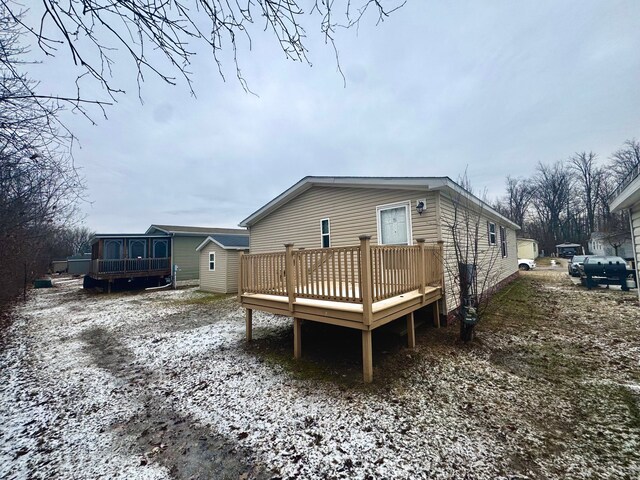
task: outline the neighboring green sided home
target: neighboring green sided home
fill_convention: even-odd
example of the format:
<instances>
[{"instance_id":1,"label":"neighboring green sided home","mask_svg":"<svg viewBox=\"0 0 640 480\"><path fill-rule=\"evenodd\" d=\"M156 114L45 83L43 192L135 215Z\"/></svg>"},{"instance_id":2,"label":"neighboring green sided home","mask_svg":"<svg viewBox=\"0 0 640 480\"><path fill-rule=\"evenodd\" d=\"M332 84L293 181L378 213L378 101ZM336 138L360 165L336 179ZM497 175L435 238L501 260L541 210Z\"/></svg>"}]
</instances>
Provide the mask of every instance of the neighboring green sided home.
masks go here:
<instances>
[{"instance_id":1,"label":"neighboring green sided home","mask_svg":"<svg viewBox=\"0 0 640 480\"><path fill-rule=\"evenodd\" d=\"M239 258L241 252L249 253L249 234L239 235L214 234L207 237L196 249L199 253L200 269L200 290L217 293L236 293L238 288Z\"/></svg>"},{"instance_id":2,"label":"neighboring green sided home","mask_svg":"<svg viewBox=\"0 0 640 480\"><path fill-rule=\"evenodd\" d=\"M244 229L216 228L167 225L160 225L154 224L144 233L148 235L157 234L166 234L170 236L172 244L171 247L172 269L177 264L178 270L176 275L177 281L177 285L197 285L199 281L200 271L200 258L199 251L196 250L201 244L211 236L217 237L223 235L231 237L242 236L246 236L248 246L248 232Z\"/></svg>"}]
</instances>

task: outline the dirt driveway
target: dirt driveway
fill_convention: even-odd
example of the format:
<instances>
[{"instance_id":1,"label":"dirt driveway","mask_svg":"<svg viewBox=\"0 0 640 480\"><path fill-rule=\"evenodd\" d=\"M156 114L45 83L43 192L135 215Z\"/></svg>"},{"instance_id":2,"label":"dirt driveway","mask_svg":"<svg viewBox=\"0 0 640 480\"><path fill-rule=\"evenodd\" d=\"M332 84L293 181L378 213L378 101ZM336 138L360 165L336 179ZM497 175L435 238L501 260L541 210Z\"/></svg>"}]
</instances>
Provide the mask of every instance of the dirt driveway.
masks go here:
<instances>
[{"instance_id":1,"label":"dirt driveway","mask_svg":"<svg viewBox=\"0 0 640 480\"><path fill-rule=\"evenodd\" d=\"M304 359L298 362L291 360L291 326L288 320L259 313L255 315L255 341L247 347L243 339L243 316L234 299L187 290L97 295L82 291L77 280L57 281L55 289L32 291L28 303L16 310L0 359L0 478L225 478L234 479L267 478L635 478L640 477L640 309L635 291L587 290L572 284L563 269L525 272L497 296L472 345L458 344L455 327L419 329L416 351L408 351L390 329L375 336L375 381L372 386L360 383L360 338L342 330L304 323Z\"/></svg>"}]
</instances>

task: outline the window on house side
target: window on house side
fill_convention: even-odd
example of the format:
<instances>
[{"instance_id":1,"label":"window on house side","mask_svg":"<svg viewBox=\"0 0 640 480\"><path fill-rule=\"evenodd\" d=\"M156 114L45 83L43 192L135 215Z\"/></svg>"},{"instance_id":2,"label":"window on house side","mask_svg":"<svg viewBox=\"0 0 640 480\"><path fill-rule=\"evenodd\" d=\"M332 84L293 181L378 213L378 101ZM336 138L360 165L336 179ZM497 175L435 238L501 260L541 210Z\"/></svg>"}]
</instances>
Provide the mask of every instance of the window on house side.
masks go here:
<instances>
[{"instance_id":1,"label":"window on house side","mask_svg":"<svg viewBox=\"0 0 640 480\"><path fill-rule=\"evenodd\" d=\"M329 248L330 246L330 220L328 219L322 219L321 222L321 244L322 248Z\"/></svg>"},{"instance_id":2,"label":"window on house side","mask_svg":"<svg viewBox=\"0 0 640 480\"><path fill-rule=\"evenodd\" d=\"M210 252L209 255L209 271L215 271L215 252Z\"/></svg>"},{"instance_id":3,"label":"window on house side","mask_svg":"<svg viewBox=\"0 0 640 480\"><path fill-rule=\"evenodd\" d=\"M488 239L489 245L495 246L496 244L496 224L492 222L488 222Z\"/></svg>"},{"instance_id":4,"label":"window on house side","mask_svg":"<svg viewBox=\"0 0 640 480\"><path fill-rule=\"evenodd\" d=\"M398 205L399 204L382 207L377 207L379 240L379 244L384 245L408 245L410 237L410 220L409 216L410 206L409 202Z\"/></svg>"},{"instance_id":5,"label":"window on house side","mask_svg":"<svg viewBox=\"0 0 640 480\"><path fill-rule=\"evenodd\" d=\"M500 230L501 248L502 257L504 258L508 256L507 245L506 228L502 226L500 226Z\"/></svg>"}]
</instances>

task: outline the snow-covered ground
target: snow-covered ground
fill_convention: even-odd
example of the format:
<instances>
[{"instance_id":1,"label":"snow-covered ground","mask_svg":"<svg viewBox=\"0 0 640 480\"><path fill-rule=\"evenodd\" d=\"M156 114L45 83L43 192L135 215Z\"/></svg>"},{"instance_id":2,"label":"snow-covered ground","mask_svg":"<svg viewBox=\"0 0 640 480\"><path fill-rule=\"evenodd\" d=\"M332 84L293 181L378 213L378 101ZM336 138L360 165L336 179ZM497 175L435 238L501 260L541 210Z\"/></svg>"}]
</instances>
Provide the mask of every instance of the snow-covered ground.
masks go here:
<instances>
[{"instance_id":1,"label":"snow-covered ground","mask_svg":"<svg viewBox=\"0 0 640 480\"><path fill-rule=\"evenodd\" d=\"M233 297L207 302L206 295L191 289L105 295L84 292L77 280L57 280L53 289L33 290L26 305L18 307L0 358L0 478L360 478L640 478L640 346L640 309L633 301L633 293L579 290L560 272L526 272L545 304L540 312L553 316L500 319L500 310L480 330L474 345L457 345L455 328L419 330L417 351L397 350L376 363L375 384L368 386L294 375L287 362L268 361L255 349L245 347L243 313ZM284 338L291 327L289 320L258 312L254 316L255 339ZM603 309L611 319L602 321Z\"/></svg>"}]
</instances>

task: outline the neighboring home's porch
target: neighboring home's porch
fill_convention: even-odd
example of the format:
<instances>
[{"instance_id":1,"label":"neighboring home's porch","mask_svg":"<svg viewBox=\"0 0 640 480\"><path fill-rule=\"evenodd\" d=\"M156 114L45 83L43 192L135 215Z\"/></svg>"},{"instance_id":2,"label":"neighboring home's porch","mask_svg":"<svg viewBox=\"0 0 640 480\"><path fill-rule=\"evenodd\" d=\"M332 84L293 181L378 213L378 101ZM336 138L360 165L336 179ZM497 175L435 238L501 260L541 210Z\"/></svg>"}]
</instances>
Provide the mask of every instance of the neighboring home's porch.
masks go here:
<instances>
[{"instance_id":1,"label":"neighboring home's porch","mask_svg":"<svg viewBox=\"0 0 640 480\"><path fill-rule=\"evenodd\" d=\"M417 245L405 246L371 246L369 236L362 236L359 246L349 247L293 250L293 244L286 244L286 252L241 255L238 296L246 312L247 340L252 337L252 310L261 310L294 318L294 357L301 357L301 320L309 320L362 330L363 374L365 382L372 382L372 330L406 315L409 347L414 348L415 341L414 311L433 304L434 325L439 326L439 302L443 297L443 278L442 243L427 246L423 240L417 240Z\"/></svg>"},{"instance_id":2,"label":"neighboring home's porch","mask_svg":"<svg viewBox=\"0 0 640 480\"><path fill-rule=\"evenodd\" d=\"M95 236L92 249L90 270L88 276L95 280L106 280L110 283L115 279L146 277L163 277L171 275L171 239L165 235L147 235L105 234Z\"/></svg>"}]
</instances>

